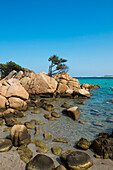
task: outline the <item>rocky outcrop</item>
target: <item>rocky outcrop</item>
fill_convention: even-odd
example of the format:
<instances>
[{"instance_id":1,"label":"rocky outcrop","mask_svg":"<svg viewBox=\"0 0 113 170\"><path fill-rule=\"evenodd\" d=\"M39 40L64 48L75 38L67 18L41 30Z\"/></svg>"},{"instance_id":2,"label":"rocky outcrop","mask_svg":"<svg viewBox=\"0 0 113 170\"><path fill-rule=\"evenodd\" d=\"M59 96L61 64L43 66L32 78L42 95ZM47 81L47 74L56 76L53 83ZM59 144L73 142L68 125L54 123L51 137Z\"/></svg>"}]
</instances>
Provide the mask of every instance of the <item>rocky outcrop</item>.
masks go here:
<instances>
[{"instance_id":1,"label":"rocky outcrop","mask_svg":"<svg viewBox=\"0 0 113 170\"><path fill-rule=\"evenodd\" d=\"M9 76L7 76L7 78L6 79L2 79L0 82L0 109L4 109L9 107L14 108L21 110L25 110L27 107L27 103L24 101L27 100L29 97L29 95L22 85L20 84L19 80L14 78L8 79L8 77L12 77L11 76L12 74Z\"/></svg>"},{"instance_id":2,"label":"rocky outcrop","mask_svg":"<svg viewBox=\"0 0 113 170\"><path fill-rule=\"evenodd\" d=\"M4 96L0 95L0 109L5 109L6 105L8 102L6 98Z\"/></svg>"},{"instance_id":3,"label":"rocky outcrop","mask_svg":"<svg viewBox=\"0 0 113 170\"><path fill-rule=\"evenodd\" d=\"M20 110L26 110L27 108L27 103L21 99L19 98L13 97L11 97L8 99L9 103L9 107Z\"/></svg>"},{"instance_id":4,"label":"rocky outcrop","mask_svg":"<svg viewBox=\"0 0 113 170\"><path fill-rule=\"evenodd\" d=\"M33 95L33 94L38 95L42 97L54 97L52 96L59 97L63 97L76 98L79 96L86 97L90 97L89 89L84 87L83 85L81 89L81 86L78 80L79 79L73 78L67 73L65 73L61 72L60 74L56 75L53 77L48 76L46 73L42 72L37 74L33 71L28 69L25 69L25 72L19 71L21 72L12 71L6 78L2 80L2 85L0 85L0 87L2 86L1 91L0 89L0 94L5 97L18 97L22 99L27 100L29 96L28 94Z\"/></svg>"},{"instance_id":5,"label":"rocky outcrop","mask_svg":"<svg viewBox=\"0 0 113 170\"><path fill-rule=\"evenodd\" d=\"M64 94L71 95L74 97L74 96L77 97L79 96L90 97L90 93L86 90L81 89L81 86L78 80L79 79L73 78L68 74L70 73L60 73L59 75L55 75L54 77L58 83L58 84L57 88L56 93L60 95Z\"/></svg>"},{"instance_id":6,"label":"rocky outcrop","mask_svg":"<svg viewBox=\"0 0 113 170\"><path fill-rule=\"evenodd\" d=\"M21 79L21 83L24 88L26 89L29 94L53 94L55 91L57 87L57 82L54 78L50 77L45 73L40 73L36 74L35 73L35 77L33 74L33 77L29 78L31 77L25 77Z\"/></svg>"},{"instance_id":7,"label":"rocky outcrop","mask_svg":"<svg viewBox=\"0 0 113 170\"><path fill-rule=\"evenodd\" d=\"M93 90L97 88L102 88L98 85L94 85L88 84L83 84L82 83L81 88L87 90L88 91Z\"/></svg>"}]
</instances>

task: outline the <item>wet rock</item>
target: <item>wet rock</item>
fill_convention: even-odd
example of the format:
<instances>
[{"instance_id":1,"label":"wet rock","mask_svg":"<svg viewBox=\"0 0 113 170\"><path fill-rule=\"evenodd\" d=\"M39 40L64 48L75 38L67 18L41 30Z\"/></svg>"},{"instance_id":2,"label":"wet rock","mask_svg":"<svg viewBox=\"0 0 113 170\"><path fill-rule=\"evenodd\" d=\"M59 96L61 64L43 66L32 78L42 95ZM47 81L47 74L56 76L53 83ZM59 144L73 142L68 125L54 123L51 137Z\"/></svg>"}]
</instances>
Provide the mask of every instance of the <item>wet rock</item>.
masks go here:
<instances>
[{"instance_id":1,"label":"wet rock","mask_svg":"<svg viewBox=\"0 0 113 170\"><path fill-rule=\"evenodd\" d=\"M29 129L34 129L35 127L34 123L31 121L29 122L25 122L24 125Z\"/></svg>"},{"instance_id":2,"label":"wet rock","mask_svg":"<svg viewBox=\"0 0 113 170\"><path fill-rule=\"evenodd\" d=\"M12 142L14 146L19 146L23 144L29 144L31 140L30 139L30 134L28 132L27 128L23 125L14 125L11 130L10 134Z\"/></svg>"},{"instance_id":3,"label":"wet rock","mask_svg":"<svg viewBox=\"0 0 113 170\"><path fill-rule=\"evenodd\" d=\"M112 99L108 102L113 103L113 99Z\"/></svg>"},{"instance_id":4,"label":"wet rock","mask_svg":"<svg viewBox=\"0 0 113 170\"><path fill-rule=\"evenodd\" d=\"M76 152L73 152L66 156L66 162L68 166L69 169L77 170L76 169L78 170L83 169L87 169L93 165L93 162L89 155L83 152L78 151L74 151Z\"/></svg>"},{"instance_id":5,"label":"wet rock","mask_svg":"<svg viewBox=\"0 0 113 170\"><path fill-rule=\"evenodd\" d=\"M58 113L54 112L52 112L51 115L56 118L60 118L60 115Z\"/></svg>"},{"instance_id":6,"label":"wet rock","mask_svg":"<svg viewBox=\"0 0 113 170\"><path fill-rule=\"evenodd\" d=\"M32 123L36 124L36 120L35 119L31 119L30 123L31 122L34 122Z\"/></svg>"},{"instance_id":7,"label":"wet rock","mask_svg":"<svg viewBox=\"0 0 113 170\"><path fill-rule=\"evenodd\" d=\"M19 156L20 154L20 159L26 163L28 163L33 156L33 152L25 145L23 145L17 149L18 151Z\"/></svg>"},{"instance_id":8,"label":"wet rock","mask_svg":"<svg viewBox=\"0 0 113 170\"><path fill-rule=\"evenodd\" d=\"M91 142L88 140L84 138L81 138L76 145L78 148L85 150L89 149L91 145Z\"/></svg>"},{"instance_id":9,"label":"wet rock","mask_svg":"<svg viewBox=\"0 0 113 170\"><path fill-rule=\"evenodd\" d=\"M60 156L62 152L62 148L58 147L59 146L54 146L52 149L53 154L59 156Z\"/></svg>"},{"instance_id":10,"label":"wet rock","mask_svg":"<svg viewBox=\"0 0 113 170\"><path fill-rule=\"evenodd\" d=\"M44 139L47 140L52 138L52 135L49 133L44 133Z\"/></svg>"},{"instance_id":11,"label":"wet rock","mask_svg":"<svg viewBox=\"0 0 113 170\"><path fill-rule=\"evenodd\" d=\"M52 116L50 115L52 114L48 113L43 116L47 119L48 119Z\"/></svg>"},{"instance_id":12,"label":"wet rock","mask_svg":"<svg viewBox=\"0 0 113 170\"><path fill-rule=\"evenodd\" d=\"M42 141L38 139L33 139L30 141L34 144L35 144L36 147L46 147L46 144Z\"/></svg>"},{"instance_id":13,"label":"wet rock","mask_svg":"<svg viewBox=\"0 0 113 170\"><path fill-rule=\"evenodd\" d=\"M51 111L55 109L53 105L49 103L44 103L42 106L42 108L46 110L47 111Z\"/></svg>"},{"instance_id":14,"label":"wet rock","mask_svg":"<svg viewBox=\"0 0 113 170\"><path fill-rule=\"evenodd\" d=\"M0 118L0 126L4 125L3 124L3 120L4 119Z\"/></svg>"},{"instance_id":15,"label":"wet rock","mask_svg":"<svg viewBox=\"0 0 113 170\"><path fill-rule=\"evenodd\" d=\"M94 126L98 126L103 127L103 126L104 125L99 122L94 122L93 124Z\"/></svg>"},{"instance_id":16,"label":"wet rock","mask_svg":"<svg viewBox=\"0 0 113 170\"><path fill-rule=\"evenodd\" d=\"M61 161L64 163L65 163L67 155L68 155L73 152L75 152L73 150L69 150L65 152L60 156Z\"/></svg>"},{"instance_id":17,"label":"wet rock","mask_svg":"<svg viewBox=\"0 0 113 170\"><path fill-rule=\"evenodd\" d=\"M39 110L35 110L30 113L34 114L39 114L41 112Z\"/></svg>"},{"instance_id":18,"label":"wet rock","mask_svg":"<svg viewBox=\"0 0 113 170\"><path fill-rule=\"evenodd\" d=\"M80 116L80 112L78 108L79 107L71 107L71 108L63 110L62 113L63 113L67 115L73 119L74 120L78 120Z\"/></svg>"},{"instance_id":19,"label":"wet rock","mask_svg":"<svg viewBox=\"0 0 113 170\"><path fill-rule=\"evenodd\" d=\"M26 115L21 111L17 111L16 109L14 116L14 117L19 118L25 117Z\"/></svg>"},{"instance_id":20,"label":"wet rock","mask_svg":"<svg viewBox=\"0 0 113 170\"><path fill-rule=\"evenodd\" d=\"M46 146L45 147L41 147L36 150L36 152L43 153L47 153L52 151Z\"/></svg>"},{"instance_id":21,"label":"wet rock","mask_svg":"<svg viewBox=\"0 0 113 170\"><path fill-rule=\"evenodd\" d=\"M66 138L56 138L52 141L55 142L59 142L64 143L68 143L70 141Z\"/></svg>"},{"instance_id":22,"label":"wet rock","mask_svg":"<svg viewBox=\"0 0 113 170\"><path fill-rule=\"evenodd\" d=\"M34 124L38 125L42 125L46 123L41 121L36 121L37 122Z\"/></svg>"},{"instance_id":23,"label":"wet rock","mask_svg":"<svg viewBox=\"0 0 113 170\"><path fill-rule=\"evenodd\" d=\"M84 124L85 124L85 122L81 120L80 119L79 123Z\"/></svg>"},{"instance_id":24,"label":"wet rock","mask_svg":"<svg viewBox=\"0 0 113 170\"><path fill-rule=\"evenodd\" d=\"M39 127L35 127L35 137L39 135Z\"/></svg>"},{"instance_id":25,"label":"wet rock","mask_svg":"<svg viewBox=\"0 0 113 170\"><path fill-rule=\"evenodd\" d=\"M96 138L93 142L92 147L97 154L101 156L103 156L101 157L105 159L112 158L113 158L113 136L111 135L106 134L102 133L104 134L98 135L100 136Z\"/></svg>"},{"instance_id":26,"label":"wet rock","mask_svg":"<svg viewBox=\"0 0 113 170\"><path fill-rule=\"evenodd\" d=\"M12 147L12 143L11 140L7 139L0 139L0 152L5 152L9 151Z\"/></svg>"},{"instance_id":27,"label":"wet rock","mask_svg":"<svg viewBox=\"0 0 113 170\"><path fill-rule=\"evenodd\" d=\"M48 156L41 154L39 154L35 156L27 165L26 170L54 170L55 166L53 160L49 157Z\"/></svg>"},{"instance_id":28,"label":"wet rock","mask_svg":"<svg viewBox=\"0 0 113 170\"><path fill-rule=\"evenodd\" d=\"M60 165L56 167L55 170L68 170L62 165Z\"/></svg>"},{"instance_id":29,"label":"wet rock","mask_svg":"<svg viewBox=\"0 0 113 170\"><path fill-rule=\"evenodd\" d=\"M13 126L19 123L16 118L5 118L5 122L6 126L12 127Z\"/></svg>"},{"instance_id":30,"label":"wet rock","mask_svg":"<svg viewBox=\"0 0 113 170\"><path fill-rule=\"evenodd\" d=\"M75 103L80 104L84 105L85 104L84 101L79 101Z\"/></svg>"},{"instance_id":31,"label":"wet rock","mask_svg":"<svg viewBox=\"0 0 113 170\"><path fill-rule=\"evenodd\" d=\"M53 121L57 119L55 117L51 117L50 116L49 121Z\"/></svg>"},{"instance_id":32,"label":"wet rock","mask_svg":"<svg viewBox=\"0 0 113 170\"><path fill-rule=\"evenodd\" d=\"M7 132L5 133L10 132L11 128L12 127L7 127L5 128L4 128L3 132Z\"/></svg>"},{"instance_id":33,"label":"wet rock","mask_svg":"<svg viewBox=\"0 0 113 170\"><path fill-rule=\"evenodd\" d=\"M70 107L70 105L66 103L65 103L61 105L61 107L68 108Z\"/></svg>"}]
</instances>

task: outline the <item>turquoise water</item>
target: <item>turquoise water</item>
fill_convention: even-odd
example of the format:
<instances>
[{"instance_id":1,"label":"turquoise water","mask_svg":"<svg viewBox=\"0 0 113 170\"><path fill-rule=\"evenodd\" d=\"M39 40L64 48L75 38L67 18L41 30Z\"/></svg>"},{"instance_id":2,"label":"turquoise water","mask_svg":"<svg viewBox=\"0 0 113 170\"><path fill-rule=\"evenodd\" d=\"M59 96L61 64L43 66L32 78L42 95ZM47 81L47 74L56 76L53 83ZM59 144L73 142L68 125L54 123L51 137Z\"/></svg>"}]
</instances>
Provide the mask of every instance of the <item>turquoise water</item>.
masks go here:
<instances>
[{"instance_id":1,"label":"turquoise water","mask_svg":"<svg viewBox=\"0 0 113 170\"><path fill-rule=\"evenodd\" d=\"M84 78L80 79L82 78L78 79L81 85L82 84L86 83L85 84L87 83L89 84L100 85L102 87L113 87L113 77L112 79L110 78L111 79L105 78L107 79L102 79L96 78L98 79L94 78L87 78L89 79Z\"/></svg>"}]
</instances>

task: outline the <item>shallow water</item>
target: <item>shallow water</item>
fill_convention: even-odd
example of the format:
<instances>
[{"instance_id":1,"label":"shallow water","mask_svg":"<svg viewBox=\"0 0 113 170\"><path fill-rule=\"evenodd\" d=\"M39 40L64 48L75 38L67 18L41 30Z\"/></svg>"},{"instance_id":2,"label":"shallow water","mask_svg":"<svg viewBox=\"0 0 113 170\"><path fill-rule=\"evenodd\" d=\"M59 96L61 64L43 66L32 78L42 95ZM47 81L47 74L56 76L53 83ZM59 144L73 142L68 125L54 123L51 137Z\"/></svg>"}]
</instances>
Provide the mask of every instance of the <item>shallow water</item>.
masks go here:
<instances>
[{"instance_id":1,"label":"shallow water","mask_svg":"<svg viewBox=\"0 0 113 170\"><path fill-rule=\"evenodd\" d=\"M41 108L37 109L41 112L37 114L30 113L34 110L30 110L32 109L26 111L26 117L17 119L23 122L29 121L32 119L40 120L46 123L42 125L37 125L40 129L40 135L37 137L42 140L43 138L43 133L46 132L50 132L52 135L52 139L56 138L57 137L64 137L69 139L71 145L75 144L81 137L84 137L90 140L92 140L97 136L99 132L106 131L111 132L113 128L113 103L110 103L109 100L113 99L113 91L111 87L113 87L113 80L109 80L110 82L106 85L108 86L109 83L110 87L105 87L103 86L102 88L91 91L91 94L95 94L90 96L92 97L88 99L62 99L64 98L56 99L51 99L53 98L47 99L47 100L53 104L55 108L54 112L55 111L61 115L61 117L54 121L48 121L48 120L44 118L44 114L49 112ZM63 108L60 106L65 102L73 106L78 106L80 110L81 114L80 119L77 121L72 120L70 117L65 116L62 112ZM84 101L85 105L77 104L75 103L79 100L80 101ZM97 81L96 83L92 82L92 83L82 79L83 82L86 83L95 84L99 84ZM2 133L1 137L5 137L7 133ZM82 121L85 123L83 124L82 124L78 121ZM102 83L101 86L106 83L104 83L102 79ZM35 131L33 130L29 130L34 133ZM31 136L34 138L34 135ZM50 142L51 144L51 139Z\"/></svg>"},{"instance_id":2,"label":"shallow water","mask_svg":"<svg viewBox=\"0 0 113 170\"><path fill-rule=\"evenodd\" d=\"M91 95L91 98L89 99L46 99L49 101L55 106L55 111L61 115L61 117L54 121L49 121L43 117L44 114L49 112L39 108L37 109L40 110L40 114L31 114L31 110L27 111L28 119L29 120L34 119L43 121L46 123L43 125L38 125L40 128L40 134L39 138L43 140L43 133L46 132L50 132L52 135L52 139L58 137L65 137L69 139L72 144L76 143L81 137L84 137L90 140L92 140L97 136L99 132L106 131L110 132L112 131L113 123L113 104L108 101L112 99L113 99L113 91L112 89L107 87L108 88L101 88L91 92L91 94L95 94L96 95ZM81 114L80 119L77 121L72 120L70 117L65 116L61 111L65 108L59 107L65 102L73 106L78 106L80 110ZM84 105L78 104L75 103L79 100L81 100L85 102L85 104ZM81 119L84 123L83 125L79 122Z\"/></svg>"}]
</instances>

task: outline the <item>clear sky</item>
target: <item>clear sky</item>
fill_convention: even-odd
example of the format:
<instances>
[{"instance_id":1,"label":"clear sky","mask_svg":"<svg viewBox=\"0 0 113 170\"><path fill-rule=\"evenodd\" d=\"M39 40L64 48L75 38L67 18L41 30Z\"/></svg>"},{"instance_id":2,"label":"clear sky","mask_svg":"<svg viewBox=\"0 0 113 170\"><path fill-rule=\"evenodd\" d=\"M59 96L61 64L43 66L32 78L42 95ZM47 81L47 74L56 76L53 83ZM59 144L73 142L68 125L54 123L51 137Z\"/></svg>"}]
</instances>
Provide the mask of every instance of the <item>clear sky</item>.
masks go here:
<instances>
[{"instance_id":1,"label":"clear sky","mask_svg":"<svg viewBox=\"0 0 113 170\"><path fill-rule=\"evenodd\" d=\"M48 58L54 54L60 57L65 58L68 60L67 64L70 68L69 73L73 76L94 76L113 75L113 0L0 0L0 63L5 63L9 61L13 61L22 66L33 70L37 73L43 71L48 73L48 67L49 65Z\"/></svg>"}]
</instances>

